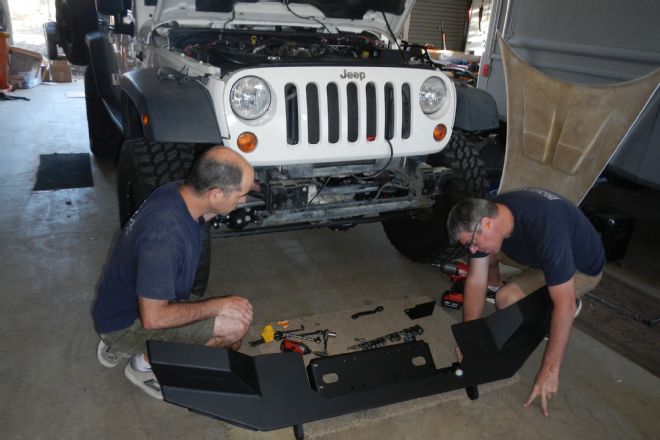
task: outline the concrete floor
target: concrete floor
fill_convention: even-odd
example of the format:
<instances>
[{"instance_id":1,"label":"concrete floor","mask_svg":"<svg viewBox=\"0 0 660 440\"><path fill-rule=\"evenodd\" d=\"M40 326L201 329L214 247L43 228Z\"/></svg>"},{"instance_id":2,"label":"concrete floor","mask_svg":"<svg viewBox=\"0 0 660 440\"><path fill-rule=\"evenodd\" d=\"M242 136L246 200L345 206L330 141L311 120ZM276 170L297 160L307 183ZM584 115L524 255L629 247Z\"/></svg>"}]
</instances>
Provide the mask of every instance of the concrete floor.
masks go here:
<instances>
[{"instance_id":1,"label":"concrete floor","mask_svg":"<svg viewBox=\"0 0 660 440\"><path fill-rule=\"evenodd\" d=\"M14 94L30 97L31 101L0 102L0 241L3 305L0 312L0 439L225 439L228 425L149 398L124 378L120 368L106 369L95 360L97 339L88 311L117 224L114 172L112 165L92 160L95 187L47 192L32 192L40 154L88 152L83 98L67 98L65 93L83 91L80 79L72 84L44 85ZM521 382L473 401L465 400L353 429L332 437L344 439L430 439L435 438L488 439L571 438L594 439L656 439L660 430L660 379L654 376L575 329L565 357L559 394L551 401L550 418L544 418L537 403L533 409L522 409L540 360L541 349L537 350L520 372ZM407 261L391 247L379 225L367 225L340 234L325 229L214 241L210 294L236 294L248 297L255 306L255 322L327 312L410 296L426 295L437 298L447 285L446 278L427 267ZM250 434L250 438L270 438L268 434ZM231 438L240 438L235 427Z\"/></svg>"}]
</instances>

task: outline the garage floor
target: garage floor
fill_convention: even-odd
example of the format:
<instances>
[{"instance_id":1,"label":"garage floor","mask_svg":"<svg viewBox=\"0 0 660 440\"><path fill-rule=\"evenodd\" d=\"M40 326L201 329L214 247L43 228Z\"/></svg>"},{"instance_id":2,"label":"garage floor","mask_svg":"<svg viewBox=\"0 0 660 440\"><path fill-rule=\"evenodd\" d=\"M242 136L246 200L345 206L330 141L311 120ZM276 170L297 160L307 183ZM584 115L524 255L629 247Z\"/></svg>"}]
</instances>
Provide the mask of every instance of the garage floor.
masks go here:
<instances>
[{"instance_id":1,"label":"garage floor","mask_svg":"<svg viewBox=\"0 0 660 440\"><path fill-rule=\"evenodd\" d=\"M149 398L124 378L121 369L105 369L97 363L94 352L98 341L88 314L94 290L117 226L114 166L92 159L94 187L32 193L40 154L88 152L84 99L67 96L67 92L82 92L82 80L72 84L46 85L13 94L30 97L31 101L0 102L0 238L2 245L0 249L3 305L0 312L0 437L7 439L224 439L227 425ZM660 430L660 379L578 330L574 331L564 362L559 395L551 401L550 419L542 417L538 403L533 409L522 408L540 360L539 348L521 371L521 382L473 401L465 400L350 430L332 438L349 439L403 438L520 439L580 438L587 439L656 439ZM255 307L255 322L334 311L411 296L425 295L437 298L447 285L447 279L430 268L407 261L390 246L380 226L368 224L339 234L326 229L215 241L210 289L212 294L238 294L250 298ZM246 438L267 438L267 435L245 432ZM293 438L288 430L277 437Z\"/></svg>"}]
</instances>

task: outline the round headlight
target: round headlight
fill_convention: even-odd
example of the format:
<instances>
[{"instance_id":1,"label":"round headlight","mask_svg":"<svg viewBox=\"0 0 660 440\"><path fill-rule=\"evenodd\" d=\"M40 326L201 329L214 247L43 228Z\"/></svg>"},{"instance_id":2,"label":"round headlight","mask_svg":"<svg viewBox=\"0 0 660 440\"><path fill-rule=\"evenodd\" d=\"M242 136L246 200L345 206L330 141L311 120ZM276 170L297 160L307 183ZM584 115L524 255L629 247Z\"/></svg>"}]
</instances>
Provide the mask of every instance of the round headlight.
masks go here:
<instances>
[{"instance_id":1,"label":"round headlight","mask_svg":"<svg viewBox=\"0 0 660 440\"><path fill-rule=\"evenodd\" d=\"M271 94L269 88L265 82L258 77L248 76L239 80L233 85L230 95L230 102L232 110L238 117L248 120L253 120L259 118L268 110L271 100Z\"/></svg>"},{"instance_id":2,"label":"round headlight","mask_svg":"<svg viewBox=\"0 0 660 440\"><path fill-rule=\"evenodd\" d=\"M425 80L420 89L419 96L419 100L422 111L426 114L431 114L437 112L443 105L447 96L447 88L443 81L437 77L430 77Z\"/></svg>"}]
</instances>

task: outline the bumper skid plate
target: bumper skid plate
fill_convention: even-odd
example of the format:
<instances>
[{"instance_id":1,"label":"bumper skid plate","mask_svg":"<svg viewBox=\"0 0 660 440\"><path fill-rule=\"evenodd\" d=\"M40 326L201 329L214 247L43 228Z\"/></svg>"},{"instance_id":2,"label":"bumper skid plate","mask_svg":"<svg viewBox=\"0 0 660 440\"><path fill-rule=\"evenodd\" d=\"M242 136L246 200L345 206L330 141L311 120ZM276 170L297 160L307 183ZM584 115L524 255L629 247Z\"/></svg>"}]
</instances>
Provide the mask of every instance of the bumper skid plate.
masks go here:
<instances>
[{"instance_id":1,"label":"bumper skid plate","mask_svg":"<svg viewBox=\"0 0 660 440\"><path fill-rule=\"evenodd\" d=\"M251 356L225 349L158 341L148 341L152 367L160 383L166 401L198 413L253 430L267 431L292 426L297 439L302 437L304 423L463 388L472 400L478 397L478 385L508 378L514 375L547 334L552 306L547 289L543 287L512 306L478 320L452 325L452 331L463 356L463 361L444 368L436 368L427 343L421 340L357 352L347 353L311 360L306 369L301 355L291 352Z\"/></svg>"}]
</instances>

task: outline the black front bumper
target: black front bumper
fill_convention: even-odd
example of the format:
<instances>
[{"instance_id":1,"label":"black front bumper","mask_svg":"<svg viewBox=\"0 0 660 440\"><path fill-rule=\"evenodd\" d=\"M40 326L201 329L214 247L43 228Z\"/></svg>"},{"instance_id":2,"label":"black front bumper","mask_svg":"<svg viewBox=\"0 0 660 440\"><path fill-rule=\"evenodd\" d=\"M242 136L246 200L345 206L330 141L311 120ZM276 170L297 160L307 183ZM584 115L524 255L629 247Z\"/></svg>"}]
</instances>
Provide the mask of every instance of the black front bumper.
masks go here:
<instances>
[{"instance_id":1,"label":"black front bumper","mask_svg":"<svg viewBox=\"0 0 660 440\"><path fill-rule=\"evenodd\" d=\"M267 431L292 426L300 439L303 423L463 388L473 400L478 397L478 385L512 377L547 334L552 304L545 286L504 310L498 311L483 319L452 325L452 331L464 357L462 363L436 369L427 344L423 340L369 350L313 359L306 369L302 356L296 353L282 353L251 356L224 349L155 341L149 341L149 353L153 369L161 385L165 401L232 424L255 430ZM325 383L321 378L327 374L335 374L341 379L333 383ZM424 365L416 367L411 360L420 356L425 359Z\"/></svg>"}]
</instances>

